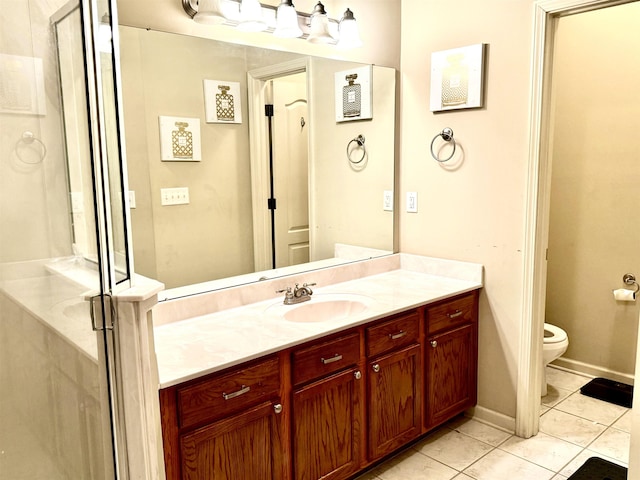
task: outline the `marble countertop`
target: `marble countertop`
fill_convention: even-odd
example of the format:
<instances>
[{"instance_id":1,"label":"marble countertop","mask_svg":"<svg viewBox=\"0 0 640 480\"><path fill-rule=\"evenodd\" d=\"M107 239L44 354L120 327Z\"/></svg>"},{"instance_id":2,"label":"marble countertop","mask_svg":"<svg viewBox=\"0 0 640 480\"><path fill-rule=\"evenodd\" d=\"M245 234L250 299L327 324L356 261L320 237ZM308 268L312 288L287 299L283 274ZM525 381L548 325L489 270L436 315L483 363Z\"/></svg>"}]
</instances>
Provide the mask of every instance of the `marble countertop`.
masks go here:
<instances>
[{"instance_id":1,"label":"marble countertop","mask_svg":"<svg viewBox=\"0 0 640 480\"><path fill-rule=\"evenodd\" d=\"M165 388L315 339L409 309L477 289L482 287L482 265L466 264L475 269L471 275L458 275L448 276L431 267L425 270L438 273L428 273L402 268L316 289L311 300L329 294L353 294L367 297L367 310L341 319L312 323L291 322L276 313L287 307L277 307L284 300L281 295L275 298L159 326L154 329L155 347L159 373L160 388Z\"/></svg>"}]
</instances>

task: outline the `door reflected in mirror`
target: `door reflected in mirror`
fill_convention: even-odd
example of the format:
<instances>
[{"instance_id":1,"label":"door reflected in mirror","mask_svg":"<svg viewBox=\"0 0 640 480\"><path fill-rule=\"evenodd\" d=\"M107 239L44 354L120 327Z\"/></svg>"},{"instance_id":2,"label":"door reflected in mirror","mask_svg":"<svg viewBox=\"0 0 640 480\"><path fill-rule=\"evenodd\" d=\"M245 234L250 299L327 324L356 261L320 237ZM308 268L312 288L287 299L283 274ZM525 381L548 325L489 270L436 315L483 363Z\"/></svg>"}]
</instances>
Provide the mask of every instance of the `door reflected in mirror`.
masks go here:
<instances>
[{"instance_id":1,"label":"door reflected in mirror","mask_svg":"<svg viewBox=\"0 0 640 480\"><path fill-rule=\"evenodd\" d=\"M120 26L123 109L129 187L136 202L131 211L135 272L163 282L168 289L242 275L242 283L247 281L246 274L301 263L313 268L315 262L334 257L337 244L375 250L377 254L393 253L393 212L383 210L383 192L394 190L395 70L373 66L373 120L336 123L334 73L363 66L359 64L232 44L207 39ZM200 118L201 161L162 161L160 149L159 116ZM241 123L206 122L203 80L240 83ZM367 139L367 156L362 165L355 169L346 156L347 143L360 134ZM161 188L188 188L188 204L162 205ZM296 75L282 74L276 66L295 62L305 65ZM264 103L274 105L271 150L266 133L269 125ZM272 182L275 201L269 199ZM273 212L275 220L262 222ZM257 244L261 237L268 245ZM271 169L269 151L273 152Z\"/></svg>"}]
</instances>

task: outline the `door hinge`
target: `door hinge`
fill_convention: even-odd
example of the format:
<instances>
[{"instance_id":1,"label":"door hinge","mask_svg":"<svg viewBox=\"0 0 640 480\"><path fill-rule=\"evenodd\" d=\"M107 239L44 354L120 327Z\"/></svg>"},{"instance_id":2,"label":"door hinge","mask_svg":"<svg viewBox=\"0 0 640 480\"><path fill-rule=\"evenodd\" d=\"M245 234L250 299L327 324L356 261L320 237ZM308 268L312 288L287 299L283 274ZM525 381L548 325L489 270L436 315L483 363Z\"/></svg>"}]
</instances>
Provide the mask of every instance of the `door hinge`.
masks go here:
<instances>
[{"instance_id":1,"label":"door hinge","mask_svg":"<svg viewBox=\"0 0 640 480\"><path fill-rule=\"evenodd\" d=\"M276 208L276 198L269 198L268 201L268 209L271 210L275 210Z\"/></svg>"},{"instance_id":2,"label":"door hinge","mask_svg":"<svg viewBox=\"0 0 640 480\"><path fill-rule=\"evenodd\" d=\"M274 115L274 106L270 104L266 104L265 107L265 116L269 117L273 117Z\"/></svg>"},{"instance_id":3,"label":"door hinge","mask_svg":"<svg viewBox=\"0 0 640 480\"><path fill-rule=\"evenodd\" d=\"M90 313L92 325L92 329L96 331L113 330L116 314L115 305L111 294L106 293L104 294L99 294L91 297L89 301L90 303ZM96 312L95 304L97 299L101 299L104 304L104 308L98 308L98 311ZM101 321L101 325L97 325L97 315Z\"/></svg>"}]
</instances>

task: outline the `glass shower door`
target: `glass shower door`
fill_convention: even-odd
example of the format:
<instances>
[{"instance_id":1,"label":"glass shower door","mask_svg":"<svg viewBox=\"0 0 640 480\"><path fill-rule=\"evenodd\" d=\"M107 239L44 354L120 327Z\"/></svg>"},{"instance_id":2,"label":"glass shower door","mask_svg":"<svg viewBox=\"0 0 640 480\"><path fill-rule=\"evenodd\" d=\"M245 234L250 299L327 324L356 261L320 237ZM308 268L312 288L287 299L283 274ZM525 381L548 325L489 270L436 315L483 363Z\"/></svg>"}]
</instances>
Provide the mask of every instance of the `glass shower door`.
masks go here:
<instances>
[{"instance_id":1,"label":"glass shower door","mask_svg":"<svg viewBox=\"0 0 640 480\"><path fill-rule=\"evenodd\" d=\"M130 267L127 250L123 179L117 142L118 122L116 115L112 47L113 38L98 43L101 20L110 28L112 6L91 0L26 1L8 3L0 19L0 226L0 426L0 480L112 479L126 477L126 455L119 455L122 439L115 391L113 319L110 294L128 286Z\"/></svg>"}]
</instances>

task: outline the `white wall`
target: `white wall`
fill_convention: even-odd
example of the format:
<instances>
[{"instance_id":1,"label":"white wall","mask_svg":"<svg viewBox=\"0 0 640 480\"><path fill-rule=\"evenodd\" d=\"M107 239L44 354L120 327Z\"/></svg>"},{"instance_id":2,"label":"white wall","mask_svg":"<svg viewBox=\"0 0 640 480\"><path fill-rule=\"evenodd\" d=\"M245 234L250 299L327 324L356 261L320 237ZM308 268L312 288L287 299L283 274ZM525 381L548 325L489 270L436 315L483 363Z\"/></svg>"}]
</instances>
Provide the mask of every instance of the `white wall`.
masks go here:
<instances>
[{"instance_id":1,"label":"white wall","mask_svg":"<svg viewBox=\"0 0 640 480\"><path fill-rule=\"evenodd\" d=\"M528 153L530 64L533 17L533 2L529 0L454 0L402 0L401 72L402 84L400 199L408 191L418 191L418 213L405 213L404 201L400 209L400 250L404 252L482 263L485 267L485 287L481 296L479 330L479 406L514 418L522 303L525 200ZM429 111L430 53L478 43L488 43L485 108L453 111L435 114ZM456 167L449 169L433 160L429 152L430 141L445 127L452 127L463 160Z\"/></svg>"}]
</instances>

